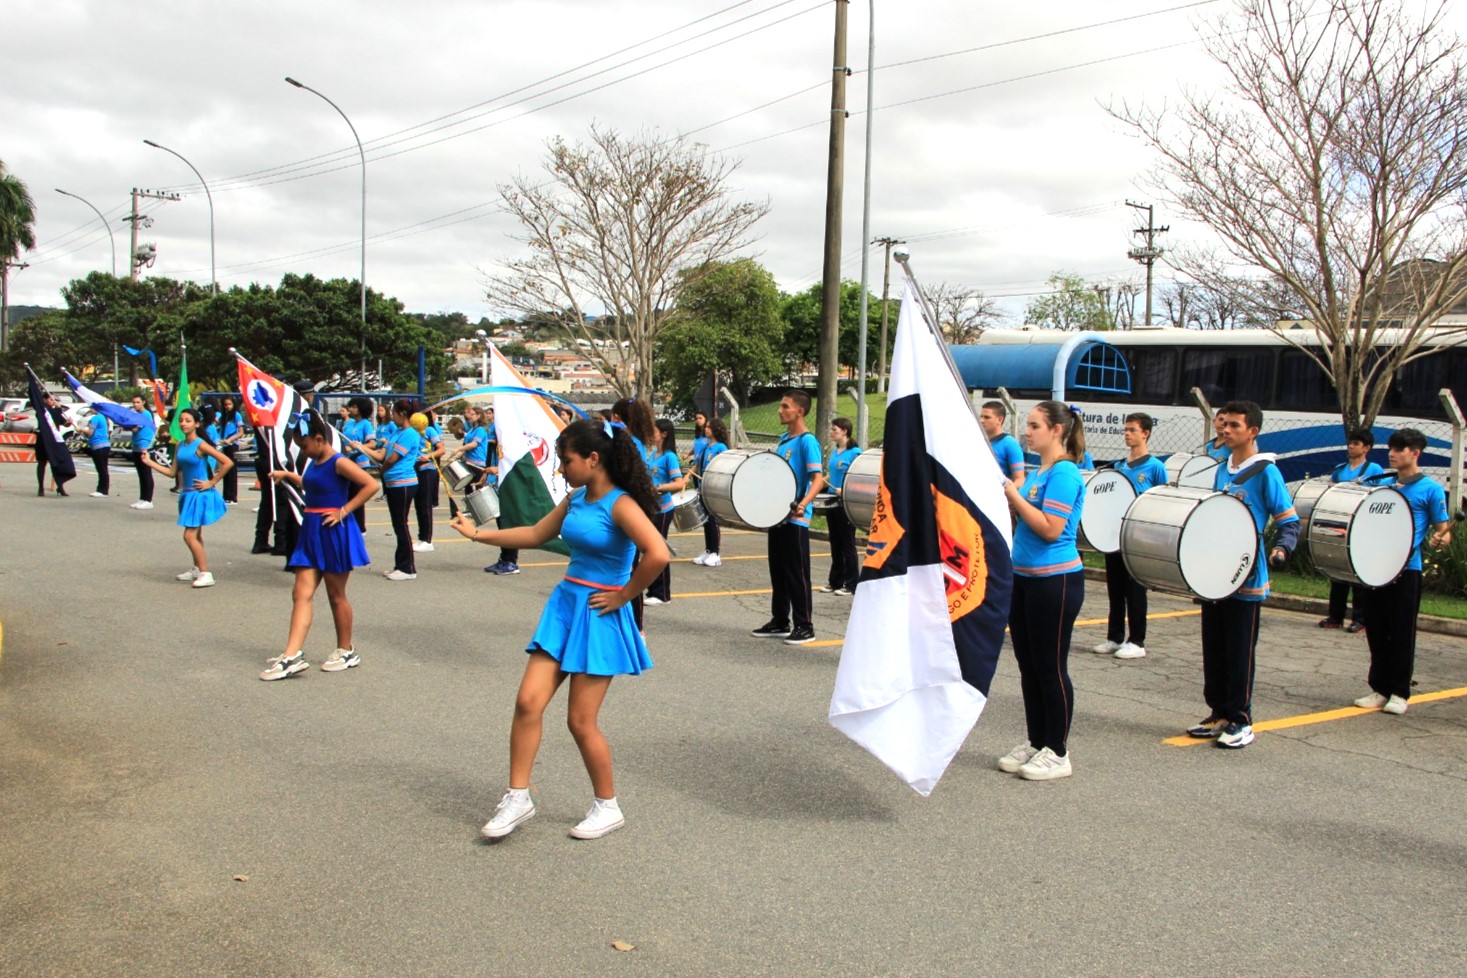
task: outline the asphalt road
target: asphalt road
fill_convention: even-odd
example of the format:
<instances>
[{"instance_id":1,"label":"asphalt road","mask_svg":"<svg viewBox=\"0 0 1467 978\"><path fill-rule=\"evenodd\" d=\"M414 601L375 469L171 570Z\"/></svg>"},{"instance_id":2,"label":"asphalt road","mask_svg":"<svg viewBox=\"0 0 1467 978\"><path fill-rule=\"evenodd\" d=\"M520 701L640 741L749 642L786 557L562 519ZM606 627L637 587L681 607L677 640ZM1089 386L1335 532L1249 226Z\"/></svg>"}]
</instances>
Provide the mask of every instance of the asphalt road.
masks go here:
<instances>
[{"instance_id":1,"label":"asphalt road","mask_svg":"<svg viewBox=\"0 0 1467 978\"><path fill-rule=\"evenodd\" d=\"M369 569L351 579L362 668L262 684L255 675L284 642L291 579L277 558L249 556L253 495L205 534L219 586L194 591L172 577L189 565L167 492L151 514L129 510L133 480L114 472L114 498L35 498L27 467L0 469L0 622L0 975L38 976L903 975L1462 975L1467 960L1467 696L1414 705L1404 718L1372 714L1279 729L1239 753L1163 743L1204 713L1194 606L1156 597L1147 659L1123 662L1084 651L1103 637L1104 590L1092 582L1071 665L1077 690L1072 779L1036 785L997 772L993 760L1023 737L1016 671L1006 652L985 714L934 795L923 800L825 722L839 644L793 648L747 635L769 615L762 537L729 534L721 569L691 566L702 539L679 537L672 604L647 610L655 670L614 684L604 714L628 827L594 843L566 837L590 804L590 788L556 702L535 774L539 816L496 845L476 836L505 785L508 723L527 638L563 565L557 556L526 552L519 577L493 578L479 571L497 555L443 529L416 582L389 583ZM1290 718L1344 706L1364 691L1364 640L1315 629L1313 616L1265 612L1255 708L1260 719ZM1422 634L1416 671L1421 692L1467 688L1463 639ZM815 595L818 638L839 640L849 599ZM385 508L372 509L368 540L378 571L391 565ZM307 656L318 664L334 645L323 595Z\"/></svg>"}]
</instances>

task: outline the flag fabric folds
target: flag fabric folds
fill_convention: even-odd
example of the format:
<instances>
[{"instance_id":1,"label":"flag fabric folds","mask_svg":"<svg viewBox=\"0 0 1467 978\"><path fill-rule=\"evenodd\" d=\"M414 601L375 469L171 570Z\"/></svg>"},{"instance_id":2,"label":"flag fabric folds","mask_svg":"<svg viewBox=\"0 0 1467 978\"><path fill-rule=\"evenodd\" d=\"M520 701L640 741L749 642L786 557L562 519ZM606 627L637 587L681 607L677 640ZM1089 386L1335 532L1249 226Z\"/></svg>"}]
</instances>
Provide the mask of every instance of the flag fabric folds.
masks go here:
<instances>
[{"instance_id":1,"label":"flag fabric folds","mask_svg":"<svg viewBox=\"0 0 1467 978\"><path fill-rule=\"evenodd\" d=\"M62 372L65 381L79 400L85 403L108 420L123 427L155 427L156 422L155 416L149 412L136 412L105 397L82 384L64 368Z\"/></svg>"},{"instance_id":2,"label":"flag fabric folds","mask_svg":"<svg viewBox=\"0 0 1467 978\"><path fill-rule=\"evenodd\" d=\"M902 301L891 371L881 480L866 559L852 608L829 711L831 724L873 754L920 794L929 795L979 718L985 704L1007 626L1012 580L1010 517L1002 488L1003 476L935 332L928 325L911 281Z\"/></svg>"},{"instance_id":3,"label":"flag fabric folds","mask_svg":"<svg viewBox=\"0 0 1467 978\"><path fill-rule=\"evenodd\" d=\"M55 482L59 486L76 477L75 465L59 426L46 405L44 400L46 392L35 373L27 366L29 400L36 415L36 453L38 461L43 458L49 461Z\"/></svg>"},{"instance_id":4,"label":"flag fabric folds","mask_svg":"<svg viewBox=\"0 0 1467 978\"><path fill-rule=\"evenodd\" d=\"M242 403L250 424L256 428L256 452L265 452L269 469L285 469L303 474L311 463L299 445L286 437L289 424L308 408L301 394L253 365L237 352L233 351L237 359ZM304 508L304 496L287 480L278 484L283 491L293 518L300 524ZM325 427L330 435L333 451L341 451L340 432L328 422ZM263 496L273 505L275 493L267 492ZM283 514L275 513L275 519L281 518Z\"/></svg>"},{"instance_id":5,"label":"flag fabric folds","mask_svg":"<svg viewBox=\"0 0 1467 978\"><path fill-rule=\"evenodd\" d=\"M174 445L182 444L184 436L179 423L180 412L184 409L191 407L191 396L188 378L186 352L186 348L182 355L178 385L175 394L174 414L169 429Z\"/></svg>"},{"instance_id":6,"label":"flag fabric folds","mask_svg":"<svg viewBox=\"0 0 1467 978\"><path fill-rule=\"evenodd\" d=\"M498 492L501 511L499 527L533 526L564 498L569 488L561 472L555 445L564 424L545 398L530 394L501 393L494 396L495 427L499 452ZM491 343L491 385L528 388L526 380ZM560 553L569 552L558 538L544 547Z\"/></svg>"}]
</instances>

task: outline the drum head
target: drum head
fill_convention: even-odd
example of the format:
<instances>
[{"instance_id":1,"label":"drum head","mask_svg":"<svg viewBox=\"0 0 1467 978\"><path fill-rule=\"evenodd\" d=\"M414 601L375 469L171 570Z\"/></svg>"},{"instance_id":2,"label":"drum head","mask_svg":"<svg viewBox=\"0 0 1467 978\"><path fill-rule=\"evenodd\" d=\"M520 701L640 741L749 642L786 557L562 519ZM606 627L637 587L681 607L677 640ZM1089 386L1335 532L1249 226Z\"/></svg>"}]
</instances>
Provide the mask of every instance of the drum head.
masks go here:
<instances>
[{"instance_id":1,"label":"drum head","mask_svg":"<svg viewBox=\"0 0 1467 978\"><path fill-rule=\"evenodd\" d=\"M722 522L741 525L754 530L767 530L785 521L797 496L797 485L794 472L784 459L770 451L730 450L715 457L708 465L701 489L704 507Z\"/></svg>"},{"instance_id":2,"label":"drum head","mask_svg":"<svg viewBox=\"0 0 1467 978\"><path fill-rule=\"evenodd\" d=\"M1252 515L1245 502L1225 493L1217 493L1201 500L1185 522L1178 545L1180 570L1189 590L1204 600L1222 600L1232 596L1242 587L1251 573L1258 558L1258 536Z\"/></svg>"},{"instance_id":3,"label":"drum head","mask_svg":"<svg viewBox=\"0 0 1467 978\"><path fill-rule=\"evenodd\" d=\"M1211 457L1203 455L1195 455L1186 460L1180 467L1176 480L1180 486L1212 490L1215 486L1215 473L1220 463Z\"/></svg>"},{"instance_id":4,"label":"drum head","mask_svg":"<svg viewBox=\"0 0 1467 978\"><path fill-rule=\"evenodd\" d=\"M1317 500L1309 533L1311 552L1319 569L1333 580L1342 580L1370 587L1381 587L1394 581L1405 567L1413 548L1415 527L1409 503L1402 493L1390 486L1370 487L1346 483L1333 486Z\"/></svg>"},{"instance_id":5,"label":"drum head","mask_svg":"<svg viewBox=\"0 0 1467 978\"><path fill-rule=\"evenodd\" d=\"M673 507L676 508L686 505L698 500L700 495L699 491L695 489L686 489L671 495L671 502Z\"/></svg>"},{"instance_id":6,"label":"drum head","mask_svg":"<svg viewBox=\"0 0 1467 978\"><path fill-rule=\"evenodd\" d=\"M1086 491L1080 521L1079 545L1103 553L1115 553L1121 547L1121 525L1126 512L1136 497L1135 489L1123 474L1112 469L1085 473Z\"/></svg>"}]
</instances>

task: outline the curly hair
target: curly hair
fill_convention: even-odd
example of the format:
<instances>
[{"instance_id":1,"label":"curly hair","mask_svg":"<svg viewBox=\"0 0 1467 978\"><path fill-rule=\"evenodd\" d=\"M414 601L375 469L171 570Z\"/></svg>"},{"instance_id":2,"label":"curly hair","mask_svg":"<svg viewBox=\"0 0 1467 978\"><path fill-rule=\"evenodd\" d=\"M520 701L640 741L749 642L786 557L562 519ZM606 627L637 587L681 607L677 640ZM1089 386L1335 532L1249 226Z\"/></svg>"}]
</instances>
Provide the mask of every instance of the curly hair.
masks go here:
<instances>
[{"instance_id":1,"label":"curly hair","mask_svg":"<svg viewBox=\"0 0 1467 978\"><path fill-rule=\"evenodd\" d=\"M623 490L639 505L649 518L654 518L660 507L659 498L653 488L646 464L626 428L612 427L612 435L608 436L604 426L587 419L580 419L566 426L557 440L557 452L569 451L586 458L595 453L600 457L614 485Z\"/></svg>"},{"instance_id":2,"label":"curly hair","mask_svg":"<svg viewBox=\"0 0 1467 978\"><path fill-rule=\"evenodd\" d=\"M621 399L612 406L613 416L625 423L629 433L641 441L644 446L650 446L653 436L654 416L650 406L644 399Z\"/></svg>"}]
</instances>

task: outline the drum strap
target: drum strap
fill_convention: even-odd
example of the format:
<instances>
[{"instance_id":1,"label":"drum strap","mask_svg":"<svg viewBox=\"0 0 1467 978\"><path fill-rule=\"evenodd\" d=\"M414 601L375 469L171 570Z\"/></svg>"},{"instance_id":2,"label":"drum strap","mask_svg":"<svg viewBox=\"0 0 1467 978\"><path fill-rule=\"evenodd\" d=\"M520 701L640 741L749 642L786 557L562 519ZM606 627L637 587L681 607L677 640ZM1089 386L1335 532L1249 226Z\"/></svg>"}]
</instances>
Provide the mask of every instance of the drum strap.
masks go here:
<instances>
[{"instance_id":1,"label":"drum strap","mask_svg":"<svg viewBox=\"0 0 1467 978\"><path fill-rule=\"evenodd\" d=\"M1237 487L1245 484L1258 475L1267 468L1275 464L1272 459L1266 459L1252 464L1234 480L1232 480L1231 485Z\"/></svg>"},{"instance_id":2,"label":"drum strap","mask_svg":"<svg viewBox=\"0 0 1467 978\"><path fill-rule=\"evenodd\" d=\"M1397 482L1403 486L1409 486L1426 477L1425 472L1419 472L1412 476L1404 479L1397 478Z\"/></svg>"}]
</instances>

